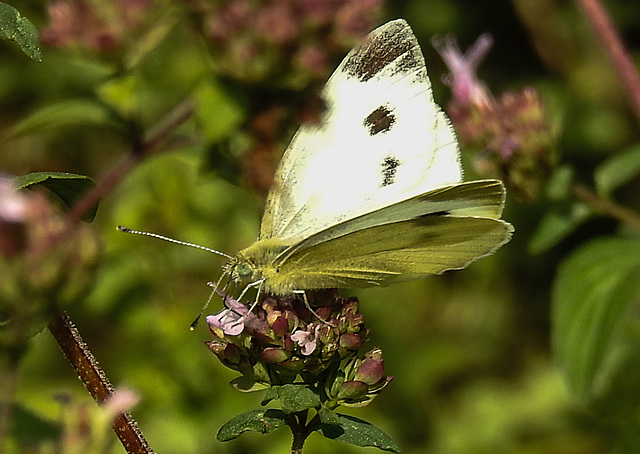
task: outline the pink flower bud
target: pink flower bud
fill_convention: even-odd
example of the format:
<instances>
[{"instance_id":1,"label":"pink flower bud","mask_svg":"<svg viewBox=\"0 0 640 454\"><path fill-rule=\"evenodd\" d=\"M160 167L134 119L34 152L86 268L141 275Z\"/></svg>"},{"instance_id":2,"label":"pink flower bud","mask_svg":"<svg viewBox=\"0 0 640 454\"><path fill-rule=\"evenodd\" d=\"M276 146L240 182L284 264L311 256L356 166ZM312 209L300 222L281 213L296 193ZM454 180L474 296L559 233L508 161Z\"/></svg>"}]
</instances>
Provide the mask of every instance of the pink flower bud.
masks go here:
<instances>
[{"instance_id":1,"label":"pink flower bud","mask_svg":"<svg viewBox=\"0 0 640 454\"><path fill-rule=\"evenodd\" d=\"M368 385L373 385L377 383L384 378L384 361L381 359L365 359L359 367L356 372L354 378L356 380L362 381Z\"/></svg>"},{"instance_id":2,"label":"pink flower bud","mask_svg":"<svg viewBox=\"0 0 640 454\"><path fill-rule=\"evenodd\" d=\"M287 360L291 355L281 348L277 347L270 347L263 349L260 353L260 358L264 361L268 363L279 363Z\"/></svg>"},{"instance_id":3,"label":"pink flower bud","mask_svg":"<svg viewBox=\"0 0 640 454\"><path fill-rule=\"evenodd\" d=\"M368 392L368 388L367 384L361 381L349 381L342 384L339 391L337 396L339 400L347 400L351 401L364 399Z\"/></svg>"},{"instance_id":4,"label":"pink flower bud","mask_svg":"<svg viewBox=\"0 0 640 454\"><path fill-rule=\"evenodd\" d=\"M341 335L339 341L340 347L346 348L352 350L356 350L363 346L364 341L362 337L357 334L350 333L346 333Z\"/></svg>"}]
</instances>

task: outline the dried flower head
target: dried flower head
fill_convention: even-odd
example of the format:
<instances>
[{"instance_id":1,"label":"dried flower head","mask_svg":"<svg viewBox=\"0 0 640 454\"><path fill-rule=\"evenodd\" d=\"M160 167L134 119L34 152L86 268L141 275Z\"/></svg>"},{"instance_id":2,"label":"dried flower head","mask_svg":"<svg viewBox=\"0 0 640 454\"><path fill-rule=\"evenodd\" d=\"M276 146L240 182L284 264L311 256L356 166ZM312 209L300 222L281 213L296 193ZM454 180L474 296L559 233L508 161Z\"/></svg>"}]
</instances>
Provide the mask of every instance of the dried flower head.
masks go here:
<instances>
[{"instance_id":1,"label":"dried flower head","mask_svg":"<svg viewBox=\"0 0 640 454\"><path fill-rule=\"evenodd\" d=\"M95 3L85 0L53 0L47 7L49 15L49 24L41 33L41 39L43 43L53 46L64 47L75 46L103 51L109 51L115 49L131 30L139 28L143 13L152 6L151 0L119 0L112 2L107 10L97 7Z\"/></svg>"}]
</instances>

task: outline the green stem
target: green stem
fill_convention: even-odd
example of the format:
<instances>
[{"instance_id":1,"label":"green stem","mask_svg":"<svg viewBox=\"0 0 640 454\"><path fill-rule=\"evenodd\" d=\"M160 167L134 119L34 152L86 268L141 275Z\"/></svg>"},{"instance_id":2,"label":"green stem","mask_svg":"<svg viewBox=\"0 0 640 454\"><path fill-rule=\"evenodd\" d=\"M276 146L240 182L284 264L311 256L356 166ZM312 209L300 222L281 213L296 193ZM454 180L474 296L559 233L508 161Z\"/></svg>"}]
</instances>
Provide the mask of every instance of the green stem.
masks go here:
<instances>
[{"instance_id":1,"label":"green stem","mask_svg":"<svg viewBox=\"0 0 640 454\"><path fill-rule=\"evenodd\" d=\"M293 439L290 454L302 454L304 444L309 434L306 422L307 420L308 410L304 411L296 414L292 420L290 426L293 435Z\"/></svg>"},{"instance_id":2,"label":"green stem","mask_svg":"<svg viewBox=\"0 0 640 454\"><path fill-rule=\"evenodd\" d=\"M15 392L17 384L19 371L19 362L13 355L7 354L0 358L3 364L0 364L1 375L3 378L0 391L0 451L1 453L11 430L11 419L15 397Z\"/></svg>"}]
</instances>

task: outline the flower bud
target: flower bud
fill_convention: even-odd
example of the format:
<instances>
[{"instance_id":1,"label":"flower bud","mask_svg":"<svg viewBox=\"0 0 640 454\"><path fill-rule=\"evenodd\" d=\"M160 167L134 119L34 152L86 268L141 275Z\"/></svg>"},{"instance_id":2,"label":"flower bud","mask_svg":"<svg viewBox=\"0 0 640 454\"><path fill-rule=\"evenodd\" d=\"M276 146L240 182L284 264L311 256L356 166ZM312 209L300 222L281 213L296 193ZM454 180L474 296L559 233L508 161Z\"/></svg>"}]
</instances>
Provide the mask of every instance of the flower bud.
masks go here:
<instances>
[{"instance_id":1,"label":"flower bud","mask_svg":"<svg viewBox=\"0 0 640 454\"><path fill-rule=\"evenodd\" d=\"M340 400L351 401L359 401L366 397L369 388L368 388L367 384L360 381L354 381L356 380L343 383L339 390L337 398Z\"/></svg>"},{"instance_id":2,"label":"flower bud","mask_svg":"<svg viewBox=\"0 0 640 454\"><path fill-rule=\"evenodd\" d=\"M263 384L300 382L324 390L325 404L332 408L339 405L360 406L368 404L393 377L384 377L384 364L380 350L374 349L364 355L358 356L358 351L364 343L368 334L362 314L358 314L358 302L356 298L343 299L334 292L315 292L311 301L319 305L316 316L304 304L301 298L287 297L275 299L268 296L257 309L248 313L248 307L227 297L227 305L233 310L225 309L218 314L207 317L212 332L217 338L207 343L208 348L217 355L224 365L240 372L246 382ZM229 334L236 331L239 323L244 329L237 334Z\"/></svg>"},{"instance_id":3,"label":"flower bud","mask_svg":"<svg viewBox=\"0 0 640 454\"><path fill-rule=\"evenodd\" d=\"M281 337L288 331L289 327L289 321L285 318L279 315L271 324L271 328L276 336Z\"/></svg>"},{"instance_id":4,"label":"flower bud","mask_svg":"<svg viewBox=\"0 0 640 454\"><path fill-rule=\"evenodd\" d=\"M224 352L225 346L226 344L217 340L211 340L213 341L209 341L205 342L205 343L211 352L213 352L216 356L220 357L224 357Z\"/></svg>"},{"instance_id":5,"label":"flower bud","mask_svg":"<svg viewBox=\"0 0 640 454\"><path fill-rule=\"evenodd\" d=\"M350 350L356 350L362 347L364 343L364 339L357 334L350 333L346 333L341 335L339 340L340 346L346 348Z\"/></svg>"},{"instance_id":6,"label":"flower bud","mask_svg":"<svg viewBox=\"0 0 640 454\"><path fill-rule=\"evenodd\" d=\"M237 345L229 343L226 346L224 350L224 358L234 364L238 364L241 360L241 354L240 349Z\"/></svg>"},{"instance_id":7,"label":"flower bud","mask_svg":"<svg viewBox=\"0 0 640 454\"><path fill-rule=\"evenodd\" d=\"M280 363L288 359L291 355L287 352L281 348L275 347L270 348L264 348L260 354L260 358L264 361L268 363Z\"/></svg>"},{"instance_id":8,"label":"flower bud","mask_svg":"<svg viewBox=\"0 0 640 454\"><path fill-rule=\"evenodd\" d=\"M381 359L365 359L358 368L353 379L361 381L369 385L373 385L377 383L384 378L384 361Z\"/></svg>"}]
</instances>

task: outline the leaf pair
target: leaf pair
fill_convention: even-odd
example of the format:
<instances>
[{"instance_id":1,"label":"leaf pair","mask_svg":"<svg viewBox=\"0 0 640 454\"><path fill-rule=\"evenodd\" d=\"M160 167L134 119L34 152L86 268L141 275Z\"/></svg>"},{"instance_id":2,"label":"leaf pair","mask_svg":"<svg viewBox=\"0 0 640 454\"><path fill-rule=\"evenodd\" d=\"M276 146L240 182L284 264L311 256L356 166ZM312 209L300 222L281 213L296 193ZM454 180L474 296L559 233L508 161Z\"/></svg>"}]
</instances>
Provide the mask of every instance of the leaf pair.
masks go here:
<instances>
[{"instance_id":1,"label":"leaf pair","mask_svg":"<svg viewBox=\"0 0 640 454\"><path fill-rule=\"evenodd\" d=\"M580 201L574 201L568 206L564 205L548 211L544 216L529 241L529 249L532 254L539 254L555 246L572 233L596 214L592 206ZM610 199L615 191L640 175L640 146L634 146L607 159L595 169L593 177L596 194L606 200ZM556 169L548 184L547 190L549 198L562 203L571 197L572 186L574 185L574 170L568 166L563 166Z\"/></svg>"},{"instance_id":2,"label":"leaf pair","mask_svg":"<svg viewBox=\"0 0 640 454\"><path fill-rule=\"evenodd\" d=\"M248 431L252 431L265 434L288 425L292 431L303 431L303 439L315 431L328 438L362 447L376 447L382 450L394 452L399 452L399 447L385 432L373 425L361 419L346 415L336 413L322 406L320 395L311 387L304 384L289 384L280 386L273 386L267 392L262 402L263 406L275 400L279 400L283 409L254 410L244 413L233 418L222 426L217 435L218 441L228 441L236 438L241 434ZM307 411L313 409L317 413L310 421L306 422ZM306 419L301 422L300 418Z\"/></svg>"}]
</instances>

